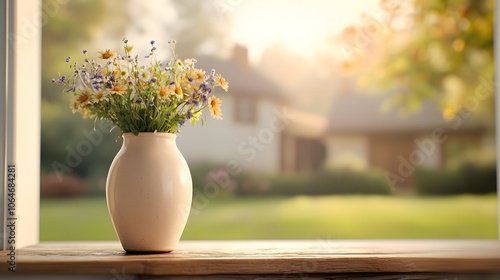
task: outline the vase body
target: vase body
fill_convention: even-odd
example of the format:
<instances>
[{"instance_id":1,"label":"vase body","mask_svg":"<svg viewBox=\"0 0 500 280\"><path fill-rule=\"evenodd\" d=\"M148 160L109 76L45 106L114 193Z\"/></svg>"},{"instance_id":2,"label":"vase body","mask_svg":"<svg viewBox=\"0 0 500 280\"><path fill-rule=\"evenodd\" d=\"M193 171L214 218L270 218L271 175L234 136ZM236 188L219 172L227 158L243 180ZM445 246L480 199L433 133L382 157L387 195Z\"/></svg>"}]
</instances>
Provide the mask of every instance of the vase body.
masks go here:
<instances>
[{"instance_id":1,"label":"vase body","mask_svg":"<svg viewBox=\"0 0 500 280\"><path fill-rule=\"evenodd\" d=\"M116 233L123 247L127 252L146 253L154 253L169 252L173 250L180 239L188 218L192 200L192 180L188 165L176 145L176 135L168 133L139 133L138 137L130 133L124 133L122 147L111 164L106 183L106 196L108 208Z\"/></svg>"}]
</instances>

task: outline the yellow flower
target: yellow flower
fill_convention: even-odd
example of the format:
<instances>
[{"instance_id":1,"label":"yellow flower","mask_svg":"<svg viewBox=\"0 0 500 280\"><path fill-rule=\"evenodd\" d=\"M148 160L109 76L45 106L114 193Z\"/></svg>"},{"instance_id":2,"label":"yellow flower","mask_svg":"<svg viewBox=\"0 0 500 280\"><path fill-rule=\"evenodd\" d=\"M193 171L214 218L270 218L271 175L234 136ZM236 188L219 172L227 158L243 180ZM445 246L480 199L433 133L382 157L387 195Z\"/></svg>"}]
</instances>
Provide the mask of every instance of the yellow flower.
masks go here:
<instances>
[{"instance_id":1,"label":"yellow flower","mask_svg":"<svg viewBox=\"0 0 500 280\"><path fill-rule=\"evenodd\" d=\"M76 103L70 106L74 107L81 108L86 105L90 102L90 95L87 91L83 91L77 96L74 102Z\"/></svg>"},{"instance_id":2,"label":"yellow flower","mask_svg":"<svg viewBox=\"0 0 500 280\"><path fill-rule=\"evenodd\" d=\"M139 79L140 79L144 82L148 82L152 79L152 75L150 71L147 69L142 69L139 73Z\"/></svg>"},{"instance_id":3,"label":"yellow flower","mask_svg":"<svg viewBox=\"0 0 500 280\"><path fill-rule=\"evenodd\" d=\"M119 76L120 75L122 77L126 77L128 73L127 69L125 68L120 68Z\"/></svg>"},{"instance_id":4,"label":"yellow flower","mask_svg":"<svg viewBox=\"0 0 500 280\"><path fill-rule=\"evenodd\" d=\"M128 46L128 44L125 48L125 50L128 54L129 53L132 51L133 47L134 46Z\"/></svg>"},{"instance_id":5,"label":"yellow flower","mask_svg":"<svg viewBox=\"0 0 500 280\"><path fill-rule=\"evenodd\" d=\"M193 81L197 82L198 84L204 82L205 76L205 71L204 71L200 69L196 69L196 68L189 71L188 70L187 76L193 79Z\"/></svg>"},{"instance_id":6,"label":"yellow flower","mask_svg":"<svg viewBox=\"0 0 500 280\"><path fill-rule=\"evenodd\" d=\"M109 92L108 90L101 90L93 95L92 98L93 103L97 103L101 101L105 101L108 100L108 96Z\"/></svg>"},{"instance_id":7,"label":"yellow flower","mask_svg":"<svg viewBox=\"0 0 500 280\"><path fill-rule=\"evenodd\" d=\"M227 81L219 74L215 76L215 78L216 86L220 86L223 90L227 92L229 86Z\"/></svg>"},{"instance_id":8,"label":"yellow flower","mask_svg":"<svg viewBox=\"0 0 500 280\"><path fill-rule=\"evenodd\" d=\"M160 99L167 99L169 95L169 91L167 87L161 86L163 87L160 87L157 94Z\"/></svg>"},{"instance_id":9,"label":"yellow flower","mask_svg":"<svg viewBox=\"0 0 500 280\"><path fill-rule=\"evenodd\" d=\"M213 118L216 119L222 120L222 112L220 107L222 100L214 96L211 96L208 101L209 110Z\"/></svg>"},{"instance_id":10,"label":"yellow flower","mask_svg":"<svg viewBox=\"0 0 500 280\"><path fill-rule=\"evenodd\" d=\"M116 54L109 49L105 50L107 51L99 51L99 55L100 54L99 58L104 59L108 59L114 56Z\"/></svg>"},{"instance_id":11,"label":"yellow flower","mask_svg":"<svg viewBox=\"0 0 500 280\"><path fill-rule=\"evenodd\" d=\"M70 108L73 114L74 113L75 113L79 111L80 110L78 101L77 99L73 99L70 103Z\"/></svg>"},{"instance_id":12,"label":"yellow flower","mask_svg":"<svg viewBox=\"0 0 500 280\"><path fill-rule=\"evenodd\" d=\"M187 77L183 77L181 81L180 86L183 92L188 94L192 92L193 90L192 86Z\"/></svg>"},{"instance_id":13,"label":"yellow flower","mask_svg":"<svg viewBox=\"0 0 500 280\"><path fill-rule=\"evenodd\" d=\"M115 84L110 90L112 94L113 93L124 94L125 92L125 88L124 86L119 84Z\"/></svg>"},{"instance_id":14,"label":"yellow flower","mask_svg":"<svg viewBox=\"0 0 500 280\"><path fill-rule=\"evenodd\" d=\"M81 108L80 113L81 113L83 118L85 119L89 117L91 118L95 116L92 113L89 105L86 105Z\"/></svg>"},{"instance_id":15,"label":"yellow flower","mask_svg":"<svg viewBox=\"0 0 500 280\"><path fill-rule=\"evenodd\" d=\"M183 97L183 92L181 86L179 84L175 83L168 86L168 91L170 95L176 95L178 99L182 99Z\"/></svg>"}]
</instances>

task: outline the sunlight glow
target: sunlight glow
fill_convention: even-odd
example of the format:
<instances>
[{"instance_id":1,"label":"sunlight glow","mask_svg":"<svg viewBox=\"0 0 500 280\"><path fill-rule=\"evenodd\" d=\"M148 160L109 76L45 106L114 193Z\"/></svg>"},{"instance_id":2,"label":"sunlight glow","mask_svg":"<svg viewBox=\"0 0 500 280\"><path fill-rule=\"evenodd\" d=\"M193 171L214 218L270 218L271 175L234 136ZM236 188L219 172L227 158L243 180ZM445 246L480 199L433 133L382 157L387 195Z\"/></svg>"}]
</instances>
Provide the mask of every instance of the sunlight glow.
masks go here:
<instances>
[{"instance_id":1,"label":"sunlight glow","mask_svg":"<svg viewBox=\"0 0 500 280\"><path fill-rule=\"evenodd\" d=\"M249 47L251 58L256 59L265 48L275 44L283 44L292 51L306 55L316 51L320 48L327 37L336 35L349 25L355 24L359 21L361 13L376 13L380 9L378 0L354 1L345 0L339 1L315 0L310 1L290 0L275 0L271 1L258 0L249 2L245 1L234 7L232 15L234 25L233 34L236 42Z\"/></svg>"}]
</instances>

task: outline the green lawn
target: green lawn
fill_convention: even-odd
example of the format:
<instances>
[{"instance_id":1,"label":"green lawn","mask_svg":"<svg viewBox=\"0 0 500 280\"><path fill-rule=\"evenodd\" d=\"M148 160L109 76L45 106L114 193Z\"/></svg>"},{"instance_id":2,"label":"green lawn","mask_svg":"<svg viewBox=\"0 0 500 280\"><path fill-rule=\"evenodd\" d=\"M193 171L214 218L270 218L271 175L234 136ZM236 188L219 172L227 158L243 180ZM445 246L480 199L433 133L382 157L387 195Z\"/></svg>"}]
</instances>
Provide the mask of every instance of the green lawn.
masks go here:
<instances>
[{"instance_id":1,"label":"green lawn","mask_svg":"<svg viewBox=\"0 0 500 280\"><path fill-rule=\"evenodd\" d=\"M495 195L479 196L465 196L437 197L358 196L334 196L266 198L227 198L220 200L210 200L206 208L192 212L182 239L267 239L382 238L497 238L497 199ZM105 198L79 198L77 199L41 199L41 240L115 240L116 236L107 212Z\"/></svg>"}]
</instances>

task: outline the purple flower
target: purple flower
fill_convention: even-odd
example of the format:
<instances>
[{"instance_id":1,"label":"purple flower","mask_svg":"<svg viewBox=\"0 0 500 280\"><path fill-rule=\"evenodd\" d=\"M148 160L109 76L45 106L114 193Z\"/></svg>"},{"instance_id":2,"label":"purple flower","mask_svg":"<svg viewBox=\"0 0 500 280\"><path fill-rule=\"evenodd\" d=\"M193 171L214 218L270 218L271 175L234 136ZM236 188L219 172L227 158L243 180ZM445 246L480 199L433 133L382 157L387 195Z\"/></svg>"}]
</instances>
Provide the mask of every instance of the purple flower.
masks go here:
<instances>
[{"instance_id":1,"label":"purple flower","mask_svg":"<svg viewBox=\"0 0 500 280\"><path fill-rule=\"evenodd\" d=\"M200 90L203 91L207 91L208 87L209 88L206 84L207 83L202 83L200 86Z\"/></svg>"},{"instance_id":2,"label":"purple flower","mask_svg":"<svg viewBox=\"0 0 500 280\"><path fill-rule=\"evenodd\" d=\"M53 77L51 80L51 83L55 83L56 81Z\"/></svg>"},{"instance_id":3,"label":"purple flower","mask_svg":"<svg viewBox=\"0 0 500 280\"><path fill-rule=\"evenodd\" d=\"M178 122L179 126L185 125L184 124L186 120L182 119L184 120L181 120Z\"/></svg>"},{"instance_id":4,"label":"purple flower","mask_svg":"<svg viewBox=\"0 0 500 280\"><path fill-rule=\"evenodd\" d=\"M112 82L109 80L106 82L106 86L109 88L112 88L113 86Z\"/></svg>"},{"instance_id":5,"label":"purple flower","mask_svg":"<svg viewBox=\"0 0 500 280\"><path fill-rule=\"evenodd\" d=\"M137 97L136 103L142 103L143 100L140 96L138 99Z\"/></svg>"},{"instance_id":6,"label":"purple flower","mask_svg":"<svg viewBox=\"0 0 500 280\"><path fill-rule=\"evenodd\" d=\"M195 106L199 106L199 101L198 100L194 100L192 101Z\"/></svg>"},{"instance_id":7,"label":"purple flower","mask_svg":"<svg viewBox=\"0 0 500 280\"><path fill-rule=\"evenodd\" d=\"M169 84L172 85L176 84L175 83L175 81L173 81Z\"/></svg>"},{"instance_id":8,"label":"purple flower","mask_svg":"<svg viewBox=\"0 0 500 280\"><path fill-rule=\"evenodd\" d=\"M150 43L152 45L156 42L153 40L151 40Z\"/></svg>"},{"instance_id":9,"label":"purple flower","mask_svg":"<svg viewBox=\"0 0 500 280\"><path fill-rule=\"evenodd\" d=\"M151 77L151 82L154 83L158 80L154 77L152 79Z\"/></svg>"},{"instance_id":10,"label":"purple flower","mask_svg":"<svg viewBox=\"0 0 500 280\"><path fill-rule=\"evenodd\" d=\"M189 82L193 82L193 78L189 76L188 75L188 80Z\"/></svg>"},{"instance_id":11,"label":"purple flower","mask_svg":"<svg viewBox=\"0 0 500 280\"><path fill-rule=\"evenodd\" d=\"M170 117L171 116L171 112L167 112L165 115L167 116L165 117Z\"/></svg>"},{"instance_id":12,"label":"purple flower","mask_svg":"<svg viewBox=\"0 0 500 280\"><path fill-rule=\"evenodd\" d=\"M66 77L65 76L61 76L59 80L60 83L63 83L65 81Z\"/></svg>"},{"instance_id":13,"label":"purple flower","mask_svg":"<svg viewBox=\"0 0 500 280\"><path fill-rule=\"evenodd\" d=\"M152 107L153 105L154 107L154 100L151 100L148 104L148 106Z\"/></svg>"},{"instance_id":14,"label":"purple flower","mask_svg":"<svg viewBox=\"0 0 500 280\"><path fill-rule=\"evenodd\" d=\"M83 54L86 54L87 52L88 51L84 49L83 52Z\"/></svg>"},{"instance_id":15,"label":"purple flower","mask_svg":"<svg viewBox=\"0 0 500 280\"><path fill-rule=\"evenodd\" d=\"M69 55L66 59L66 62L69 62L71 58Z\"/></svg>"},{"instance_id":16,"label":"purple flower","mask_svg":"<svg viewBox=\"0 0 500 280\"><path fill-rule=\"evenodd\" d=\"M188 111L187 114L187 118L188 120L192 118L192 114L191 111Z\"/></svg>"},{"instance_id":17,"label":"purple flower","mask_svg":"<svg viewBox=\"0 0 500 280\"><path fill-rule=\"evenodd\" d=\"M115 80L115 75L113 74L110 75L110 80L113 81Z\"/></svg>"}]
</instances>

